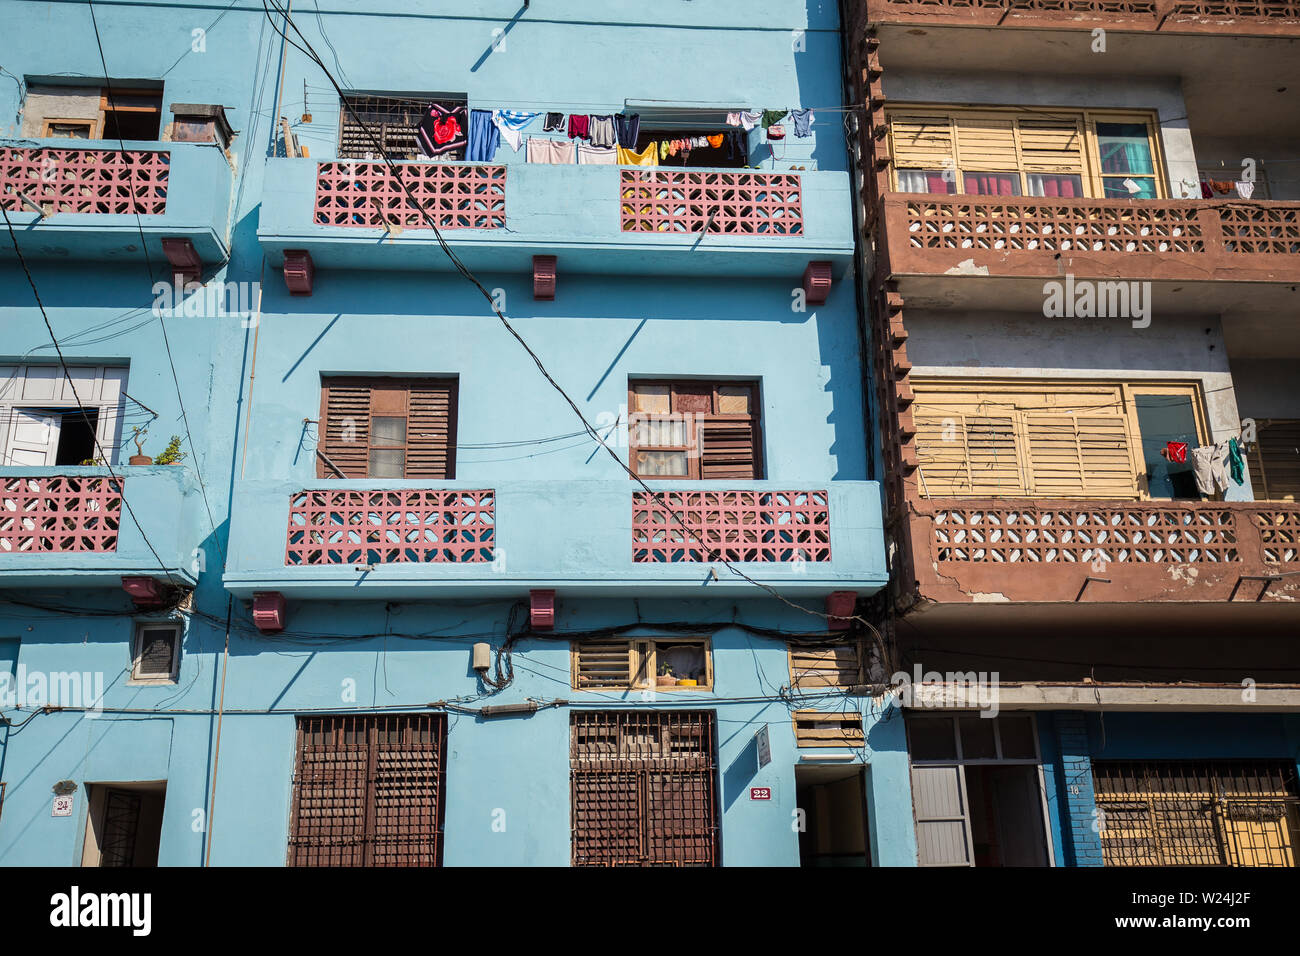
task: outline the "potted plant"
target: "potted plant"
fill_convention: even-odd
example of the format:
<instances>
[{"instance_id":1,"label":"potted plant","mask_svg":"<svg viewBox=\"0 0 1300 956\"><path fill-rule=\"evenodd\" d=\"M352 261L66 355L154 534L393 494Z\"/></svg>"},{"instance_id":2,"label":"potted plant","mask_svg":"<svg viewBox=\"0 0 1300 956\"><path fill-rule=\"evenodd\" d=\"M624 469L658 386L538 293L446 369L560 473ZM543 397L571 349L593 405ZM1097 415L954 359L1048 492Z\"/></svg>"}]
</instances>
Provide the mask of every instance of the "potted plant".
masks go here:
<instances>
[{"instance_id":1,"label":"potted plant","mask_svg":"<svg viewBox=\"0 0 1300 956\"><path fill-rule=\"evenodd\" d=\"M181 440L180 436L173 434L163 452L159 454L155 460L155 464L166 465L180 465L189 454L180 450Z\"/></svg>"},{"instance_id":2,"label":"potted plant","mask_svg":"<svg viewBox=\"0 0 1300 956\"><path fill-rule=\"evenodd\" d=\"M659 666L659 671L656 682L658 686L672 686L676 684L677 680L670 665L665 663Z\"/></svg>"},{"instance_id":3,"label":"potted plant","mask_svg":"<svg viewBox=\"0 0 1300 956\"><path fill-rule=\"evenodd\" d=\"M129 457L128 462L132 466L141 465L150 465L154 463L152 457L143 454L142 447L144 438L147 433L147 426L135 426L132 431L131 439L136 445L137 449L137 453Z\"/></svg>"}]
</instances>

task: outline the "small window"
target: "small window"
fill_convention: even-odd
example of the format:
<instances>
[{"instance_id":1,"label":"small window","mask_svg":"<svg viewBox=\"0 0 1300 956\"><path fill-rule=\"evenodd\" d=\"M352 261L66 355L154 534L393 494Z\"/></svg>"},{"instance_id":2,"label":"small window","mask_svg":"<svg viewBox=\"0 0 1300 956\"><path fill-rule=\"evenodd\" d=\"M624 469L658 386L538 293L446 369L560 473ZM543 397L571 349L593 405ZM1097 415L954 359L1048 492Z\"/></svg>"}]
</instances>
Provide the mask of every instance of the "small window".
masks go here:
<instances>
[{"instance_id":1,"label":"small window","mask_svg":"<svg viewBox=\"0 0 1300 956\"><path fill-rule=\"evenodd\" d=\"M97 124L97 120L63 120L59 121L46 121L44 136L49 138L92 139L94 130Z\"/></svg>"},{"instance_id":2,"label":"small window","mask_svg":"<svg viewBox=\"0 0 1300 956\"><path fill-rule=\"evenodd\" d=\"M453 379L410 379L325 377L322 381L322 417L317 452L319 477L374 478L455 478L456 410L457 382Z\"/></svg>"},{"instance_id":3,"label":"small window","mask_svg":"<svg viewBox=\"0 0 1300 956\"><path fill-rule=\"evenodd\" d=\"M855 640L842 642L810 645L790 645L788 650L792 689L798 690L833 687L849 690L862 688L867 682L865 650L863 642Z\"/></svg>"},{"instance_id":4,"label":"small window","mask_svg":"<svg viewBox=\"0 0 1300 956\"><path fill-rule=\"evenodd\" d=\"M125 90L114 87L111 91L104 89L101 99L101 111L103 118L103 139L110 140L114 139L148 141L159 140L162 112L162 90Z\"/></svg>"},{"instance_id":5,"label":"small window","mask_svg":"<svg viewBox=\"0 0 1300 956\"><path fill-rule=\"evenodd\" d=\"M340 121L339 158L379 160L383 155L375 146L376 139L391 159L413 160L430 156L440 160L464 160L468 134L467 98L462 95L412 93L386 96L359 94L345 95L340 104Z\"/></svg>"},{"instance_id":6,"label":"small window","mask_svg":"<svg viewBox=\"0 0 1300 956\"><path fill-rule=\"evenodd\" d=\"M711 690L713 685L712 659L709 640L700 638L655 638L657 639L590 642L574 642L571 647L572 687L579 690L622 690L655 688L681 690Z\"/></svg>"},{"instance_id":7,"label":"small window","mask_svg":"<svg viewBox=\"0 0 1300 956\"><path fill-rule=\"evenodd\" d=\"M758 393L758 382L658 381L633 381L629 390L629 424L631 468L641 478L689 479L757 479L762 477Z\"/></svg>"},{"instance_id":8,"label":"small window","mask_svg":"<svg viewBox=\"0 0 1300 956\"><path fill-rule=\"evenodd\" d=\"M173 683L177 680L181 647L181 625L177 623L137 624L133 651L132 682Z\"/></svg>"},{"instance_id":9,"label":"small window","mask_svg":"<svg viewBox=\"0 0 1300 956\"><path fill-rule=\"evenodd\" d=\"M856 713L826 713L810 711L795 711L793 722L797 748L842 747L854 748L863 746L865 742L862 714Z\"/></svg>"}]
</instances>

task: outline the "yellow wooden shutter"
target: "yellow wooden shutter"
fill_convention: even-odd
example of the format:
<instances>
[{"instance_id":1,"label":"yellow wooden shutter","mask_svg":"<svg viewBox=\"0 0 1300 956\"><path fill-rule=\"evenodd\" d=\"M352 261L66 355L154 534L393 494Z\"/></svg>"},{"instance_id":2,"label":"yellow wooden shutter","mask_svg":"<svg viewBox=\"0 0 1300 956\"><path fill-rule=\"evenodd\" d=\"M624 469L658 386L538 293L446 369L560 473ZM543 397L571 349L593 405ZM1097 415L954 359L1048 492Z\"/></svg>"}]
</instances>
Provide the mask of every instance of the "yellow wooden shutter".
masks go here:
<instances>
[{"instance_id":1,"label":"yellow wooden shutter","mask_svg":"<svg viewBox=\"0 0 1300 956\"><path fill-rule=\"evenodd\" d=\"M1300 420L1272 420L1257 423L1257 445L1245 455L1256 500L1293 501L1300 500Z\"/></svg>"},{"instance_id":2,"label":"yellow wooden shutter","mask_svg":"<svg viewBox=\"0 0 1300 956\"><path fill-rule=\"evenodd\" d=\"M1029 448L1029 469L1031 490L1035 495L1055 497L1077 496L1131 498L1137 495L1137 478L1130 453L1126 419L1117 409L1114 414L1057 414L1025 411L1024 419Z\"/></svg>"},{"instance_id":3,"label":"yellow wooden shutter","mask_svg":"<svg viewBox=\"0 0 1300 956\"><path fill-rule=\"evenodd\" d=\"M1015 171L1018 167L1014 120L1011 116L999 117L972 115L965 115L958 113L955 117L958 167L964 171Z\"/></svg>"},{"instance_id":4,"label":"yellow wooden shutter","mask_svg":"<svg viewBox=\"0 0 1300 956\"><path fill-rule=\"evenodd\" d=\"M1082 117L1075 119L1037 119L1019 118L1018 123L1021 168L1028 172L1070 173L1082 175L1085 171Z\"/></svg>"},{"instance_id":5,"label":"yellow wooden shutter","mask_svg":"<svg viewBox=\"0 0 1300 956\"><path fill-rule=\"evenodd\" d=\"M954 153L951 119L946 114L936 115L895 115L890 118L892 145L892 155L896 166L905 168L940 169L953 165Z\"/></svg>"},{"instance_id":6,"label":"yellow wooden shutter","mask_svg":"<svg viewBox=\"0 0 1300 956\"><path fill-rule=\"evenodd\" d=\"M945 388L917 386L916 391L916 439L924 493L935 497L956 495L979 496L1006 496L1026 493L1015 434L1014 409L988 391L973 391L974 386Z\"/></svg>"},{"instance_id":7,"label":"yellow wooden shutter","mask_svg":"<svg viewBox=\"0 0 1300 956\"><path fill-rule=\"evenodd\" d=\"M840 644L831 644L798 646L793 644L788 648L791 673L791 686L796 689L833 687L848 688L866 684L866 664L863 644L857 640Z\"/></svg>"},{"instance_id":8,"label":"yellow wooden shutter","mask_svg":"<svg viewBox=\"0 0 1300 956\"><path fill-rule=\"evenodd\" d=\"M572 647L573 663L573 675L572 686L576 689L626 689L631 685L636 656L634 643L627 641L609 642L575 642Z\"/></svg>"}]
</instances>

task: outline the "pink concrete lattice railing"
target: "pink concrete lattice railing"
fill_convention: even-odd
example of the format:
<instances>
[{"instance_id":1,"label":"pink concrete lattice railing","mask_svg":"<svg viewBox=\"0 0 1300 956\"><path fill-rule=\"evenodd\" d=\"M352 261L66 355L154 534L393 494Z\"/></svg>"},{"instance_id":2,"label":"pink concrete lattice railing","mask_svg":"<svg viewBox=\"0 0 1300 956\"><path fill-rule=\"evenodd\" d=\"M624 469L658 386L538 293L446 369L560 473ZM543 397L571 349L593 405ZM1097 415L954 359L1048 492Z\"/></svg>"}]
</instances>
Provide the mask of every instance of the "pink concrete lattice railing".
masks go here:
<instances>
[{"instance_id":1,"label":"pink concrete lattice railing","mask_svg":"<svg viewBox=\"0 0 1300 956\"><path fill-rule=\"evenodd\" d=\"M495 536L495 493L491 490L381 490L340 489L302 491L290 497L285 566L400 563L477 563L493 561Z\"/></svg>"},{"instance_id":2,"label":"pink concrete lattice railing","mask_svg":"<svg viewBox=\"0 0 1300 956\"><path fill-rule=\"evenodd\" d=\"M702 561L715 560L714 553L731 562L822 562L831 560L829 503L827 491L781 491L737 490L733 491L661 491L662 505L646 492L634 493L632 526L633 560L638 563Z\"/></svg>"},{"instance_id":3,"label":"pink concrete lattice railing","mask_svg":"<svg viewBox=\"0 0 1300 956\"><path fill-rule=\"evenodd\" d=\"M54 213L160 215L165 214L171 155L166 151L0 147L0 206L9 211L24 211L23 195Z\"/></svg>"},{"instance_id":4,"label":"pink concrete lattice railing","mask_svg":"<svg viewBox=\"0 0 1300 956\"><path fill-rule=\"evenodd\" d=\"M421 207L429 213L439 229L472 228L484 229L503 228L506 223L506 167L413 162L399 164L401 184L384 163L345 160L318 164L314 218L317 225L374 228L396 225L406 229L429 229L425 216L412 205L401 183L405 184Z\"/></svg>"},{"instance_id":5,"label":"pink concrete lattice railing","mask_svg":"<svg viewBox=\"0 0 1300 956\"><path fill-rule=\"evenodd\" d=\"M709 233L745 235L793 236L803 235L801 179L798 175L740 172L682 171L638 169L622 169L620 190L622 231L676 234Z\"/></svg>"},{"instance_id":6,"label":"pink concrete lattice railing","mask_svg":"<svg viewBox=\"0 0 1300 956\"><path fill-rule=\"evenodd\" d=\"M84 477L50 476L46 477L8 477L0 480L0 555L22 553L104 553L116 551L122 504L122 483L109 477Z\"/></svg>"},{"instance_id":7,"label":"pink concrete lattice railing","mask_svg":"<svg viewBox=\"0 0 1300 956\"><path fill-rule=\"evenodd\" d=\"M1047 502L990 504L936 501L932 519L936 561L943 563L1098 563L1219 565L1242 562L1246 538L1258 536L1264 562L1274 565L1300 562L1300 506L1272 503L1175 502L1171 503Z\"/></svg>"}]
</instances>

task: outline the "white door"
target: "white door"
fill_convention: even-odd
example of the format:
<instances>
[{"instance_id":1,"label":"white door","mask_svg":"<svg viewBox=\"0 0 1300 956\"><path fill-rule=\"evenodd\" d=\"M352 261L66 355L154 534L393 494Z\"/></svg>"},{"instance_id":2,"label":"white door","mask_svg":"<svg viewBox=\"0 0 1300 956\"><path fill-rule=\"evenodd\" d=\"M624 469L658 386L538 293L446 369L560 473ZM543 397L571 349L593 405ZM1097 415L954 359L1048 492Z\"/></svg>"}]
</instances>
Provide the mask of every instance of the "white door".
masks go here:
<instances>
[{"instance_id":1,"label":"white door","mask_svg":"<svg viewBox=\"0 0 1300 956\"><path fill-rule=\"evenodd\" d=\"M58 417L47 412L15 408L12 412L12 422L4 459L6 464L17 466L46 466L55 464L60 430Z\"/></svg>"}]
</instances>

